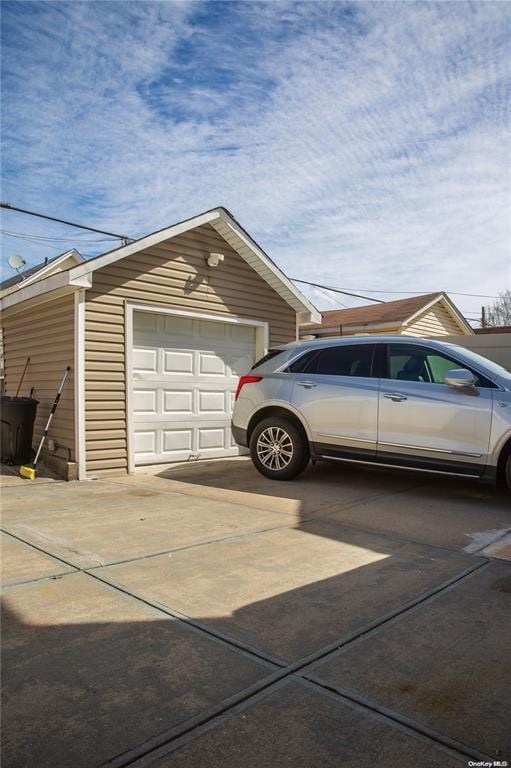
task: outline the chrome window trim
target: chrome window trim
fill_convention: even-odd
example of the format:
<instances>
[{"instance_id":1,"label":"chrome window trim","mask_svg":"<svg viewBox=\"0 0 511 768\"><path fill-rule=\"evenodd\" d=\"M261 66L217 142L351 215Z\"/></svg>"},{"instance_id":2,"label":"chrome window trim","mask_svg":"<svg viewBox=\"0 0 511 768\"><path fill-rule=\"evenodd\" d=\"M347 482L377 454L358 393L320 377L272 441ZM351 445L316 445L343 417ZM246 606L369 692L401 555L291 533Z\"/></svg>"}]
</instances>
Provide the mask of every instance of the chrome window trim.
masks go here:
<instances>
[{"instance_id":1,"label":"chrome window trim","mask_svg":"<svg viewBox=\"0 0 511 768\"><path fill-rule=\"evenodd\" d=\"M349 436L337 434L323 433L318 433L318 436L331 438L344 440L348 440L352 442L357 442L366 443L370 444L375 445L377 444L377 440L373 440L359 437Z\"/></svg>"},{"instance_id":2,"label":"chrome window trim","mask_svg":"<svg viewBox=\"0 0 511 768\"><path fill-rule=\"evenodd\" d=\"M482 458L483 454L479 453L459 451L455 451L447 449L420 446L390 442L378 441L378 445L383 446L399 448L402 448L406 450L413 450L446 454L460 456L475 458Z\"/></svg>"}]
</instances>

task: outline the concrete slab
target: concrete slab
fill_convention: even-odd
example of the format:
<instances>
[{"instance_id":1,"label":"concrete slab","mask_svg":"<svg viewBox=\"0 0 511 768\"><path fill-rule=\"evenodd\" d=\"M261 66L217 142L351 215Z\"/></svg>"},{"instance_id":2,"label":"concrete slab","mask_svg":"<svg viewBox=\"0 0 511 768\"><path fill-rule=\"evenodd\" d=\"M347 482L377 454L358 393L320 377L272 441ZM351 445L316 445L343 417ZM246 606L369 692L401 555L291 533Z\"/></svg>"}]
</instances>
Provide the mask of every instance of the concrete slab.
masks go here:
<instances>
[{"instance_id":1,"label":"concrete slab","mask_svg":"<svg viewBox=\"0 0 511 768\"><path fill-rule=\"evenodd\" d=\"M267 676L269 668L131 598L120 594L82 573L64 576L58 581L36 582L7 590L4 599L3 638L3 751L2 764L4 768L17 768L21 766L90 768L134 747L170 727L181 724Z\"/></svg>"},{"instance_id":2,"label":"concrete slab","mask_svg":"<svg viewBox=\"0 0 511 768\"><path fill-rule=\"evenodd\" d=\"M511 534L507 534L499 538L483 549L481 553L486 556L509 561L511 562Z\"/></svg>"},{"instance_id":3,"label":"concrete slab","mask_svg":"<svg viewBox=\"0 0 511 768\"><path fill-rule=\"evenodd\" d=\"M313 677L338 688L367 698L410 718L421 721L431 728L497 759L511 759L511 656L510 649L511 627L511 567L506 563L493 561L475 572L416 611L356 642L313 667Z\"/></svg>"},{"instance_id":4,"label":"concrete slab","mask_svg":"<svg viewBox=\"0 0 511 768\"><path fill-rule=\"evenodd\" d=\"M49 505L44 511L25 513L25 503L14 512L12 508L5 516L2 528L81 568L88 568L188 546L203 542L281 526L287 521L282 516L271 511L173 493L160 493L137 487L115 486L113 493L110 484L106 484L105 489L94 484L96 496L85 494L81 483L64 495L57 489L53 494L54 509ZM46 489L47 500L52 496L51 490ZM58 507L65 500L66 506Z\"/></svg>"},{"instance_id":5,"label":"concrete slab","mask_svg":"<svg viewBox=\"0 0 511 768\"><path fill-rule=\"evenodd\" d=\"M318 517L330 520L429 544L455 549L463 549L472 544L475 538L485 532L503 533L511 527L511 497L504 491L478 483L435 477L419 487L405 490L406 492L383 496L348 507L343 506L338 509L319 510ZM368 476L367 481L372 483L372 476Z\"/></svg>"},{"instance_id":6,"label":"concrete slab","mask_svg":"<svg viewBox=\"0 0 511 768\"><path fill-rule=\"evenodd\" d=\"M22 484L2 489L2 517L4 522L17 521L20 517L24 519L34 514L39 514L46 511L51 512L58 510L74 510L79 503L89 508L97 508L100 503L118 505L130 500L134 494L124 494L122 487L111 482L107 481L68 482L64 481L38 484L34 481L25 480Z\"/></svg>"},{"instance_id":7,"label":"concrete slab","mask_svg":"<svg viewBox=\"0 0 511 768\"><path fill-rule=\"evenodd\" d=\"M142 596L176 610L212 629L229 635L284 662L295 661L347 636L477 564L477 559L462 554L408 543L319 521L313 521L295 529L283 529L186 550L144 560L97 570L101 577L135 591Z\"/></svg>"},{"instance_id":8,"label":"concrete slab","mask_svg":"<svg viewBox=\"0 0 511 768\"><path fill-rule=\"evenodd\" d=\"M203 732L192 741L157 759L146 758L134 764L133 768L210 768L215 765L225 768L279 768L286 766L297 768L355 768L374 766L387 768L455 768L467 762L431 741L416 735L375 714L301 683L293 682L282 686L278 686L249 706L239 707L234 715L219 722L217 726Z\"/></svg>"},{"instance_id":9,"label":"concrete slab","mask_svg":"<svg viewBox=\"0 0 511 768\"><path fill-rule=\"evenodd\" d=\"M363 475L347 465L320 463L310 467L296 480L283 483L270 480L260 475L254 468L250 459L242 458L236 460L208 461L178 466L165 470L156 476L139 474L122 478L116 478L116 482L130 486L146 486L162 492L166 490L217 500L244 504L290 515L297 522L313 517L320 510L331 507L339 508L366 499L370 499L416 487L423 479L404 473L375 472Z\"/></svg>"},{"instance_id":10,"label":"concrete slab","mask_svg":"<svg viewBox=\"0 0 511 768\"><path fill-rule=\"evenodd\" d=\"M19 475L19 467L2 463L0 463L0 488L25 487L29 484L34 484L38 486L45 483L62 482L62 479L49 469L42 464L38 464L37 475L35 479L30 481L24 478Z\"/></svg>"},{"instance_id":11,"label":"concrete slab","mask_svg":"<svg viewBox=\"0 0 511 768\"><path fill-rule=\"evenodd\" d=\"M263 478L253 467L249 458L229 460L184 465L166 470L158 476L139 475L116 479L120 484L149 488L163 492L171 491L218 500L242 503L287 514L296 522L325 517L339 522L437 546L461 549L471 544L474 534L490 530L504 531L511 526L511 497L505 491L470 480L425 475L403 471L385 470L336 464L319 463L293 482L279 483Z\"/></svg>"},{"instance_id":12,"label":"concrete slab","mask_svg":"<svg viewBox=\"0 0 511 768\"><path fill-rule=\"evenodd\" d=\"M36 579L68 573L74 571L53 558L42 553L2 532L1 535L1 587L29 581Z\"/></svg>"}]
</instances>

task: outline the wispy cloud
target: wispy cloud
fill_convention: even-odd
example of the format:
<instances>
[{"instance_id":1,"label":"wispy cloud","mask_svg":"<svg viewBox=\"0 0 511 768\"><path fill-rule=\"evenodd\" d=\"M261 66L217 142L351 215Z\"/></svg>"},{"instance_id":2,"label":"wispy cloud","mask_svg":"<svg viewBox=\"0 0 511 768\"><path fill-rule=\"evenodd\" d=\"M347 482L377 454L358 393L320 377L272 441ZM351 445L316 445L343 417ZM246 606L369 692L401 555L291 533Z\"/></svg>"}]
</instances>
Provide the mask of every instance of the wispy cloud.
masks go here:
<instances>
[{"instance_id":1,"label":"wispy cloud","mask_svg":"<svg viewBox=\"0 0 511 768\"><path fill-rule=\"evenodd\" d=\"M506 3L177 2L3 3L4 199L116 231L142 234L215 205L226 205L290 275L348 288L415 291L443 289L492 294L509 284L509 220L510 204L508 46L511 30L511 13ZM69 236L65 232L6 215L5 228ZM481 301L455 298L463 309L474 315ZM323 293L313 293L319 306L332 306ZM45 255L30 246L29 258Z\"/></svg>"}]
</instances>

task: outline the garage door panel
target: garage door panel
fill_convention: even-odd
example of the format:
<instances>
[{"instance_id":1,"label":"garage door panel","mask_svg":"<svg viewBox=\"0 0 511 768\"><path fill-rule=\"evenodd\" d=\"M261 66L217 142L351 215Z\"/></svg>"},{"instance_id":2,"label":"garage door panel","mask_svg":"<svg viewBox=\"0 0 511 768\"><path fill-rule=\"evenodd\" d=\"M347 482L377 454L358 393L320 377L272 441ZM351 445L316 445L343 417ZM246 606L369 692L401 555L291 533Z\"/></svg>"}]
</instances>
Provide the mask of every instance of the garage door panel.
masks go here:
<instances>
[{"instance_id":1,"label":"garage door panel","mask_svg":"<svg viewBox=\"0 0 511 768\"><path fill-rule=\"evenodd\" d=\"M250 371L251 368L254 363L254 359L253 355L248 354L244 351L237 354L232 355L229 360L229 368L232 376L237 377Z\"/></svg>"},{"instance_id":2,"label":"garage door panel","mask_svg":"<svg viewBox=\"0 0 511 768\"><path fill-rule=\"evenodd\" d=\"M163 405L162 415L180 414L181 416L185 414L193 415L193 408L194 394L193 390L185 389L176 389L172 390L163 390L163 395L162 399Z\"/></svg>"},{"instance_id":3,"label":"garage door panel","mask_svg":"<svg viewBox=\"0 0 511 768\"><path fill-rule=\"evenodd\" d=\"M200 321L200 337L226 341L226 333L228 329L225 323L213 321Z\"/></svg>"},{"instance_id":4,"label":"garage door panel","mask_svg":"<svg viewBox=\"0 0 511 768\"><path fill-rule=\"evenodd\" d=\"M194 335L194 322L193 318L189 318L176 316L167 316L163 315L162 318L163 332L167 338L170 336L184 336L188 338Z\"/></svg>"},{"instance_id":5,"label":"garage door panel","mask_svg":"<svg viewBox=\"0 0 511 768\"><path fill-rule=\"evenodd\" d=\"M230 422L238 376L248 371L255 360L255 329L249 326L164 315L160 313L154 320L148 312L134 312L134 335L132 397L135 464L181 461L195 458L237 455L240 451L231 437Z\"/></svg>"},{"instance_id":6,"label":"garage door panel","mask_svg":"<svg viewBox=\"0 0 511 768\"><path fill-rule=\"evenodd\" d=\"M224 391L198 391L198 414L211 413L226 413L226 397L227 393Z\"/></svg>"},{"instance_id":7,"label":"garage door panel","mask_svg":"<svg viewBox=\"0 0 511 768\"><path fill-rule=\"evenodd\" d=\"M162 429L162 434L163 440L162 449L164 453L175 453L179 451L193 452L194 448L193 443L193 430L190 428L183 428L181 429Z\"/></svg>"},{"instance_id":8,"label":"garage door panel","mask_svg":"<svg viewBox=\"0 0 511 768\"><path fill-rule=\"evenodd\" d=\"M225 427L223 426L202 427L198 429L198 448L200 451L214 449L218 450L227 448L226 440Z\"/></svg>"},{"instance_id":9,"label":"garage door panel","mask_svg":"<svg viewBox=\"0 0 511 768\"><path fill-rule=\"evenodd\" d=\"M231 337L234 342L252 342L254 337L254 328L250 326L233 324L231 327Z\"/></svg>"},{"instance_id":10,"label":"garage door panel","mask_svg":"<svg viewBox=\"0 0 511 768\"><path fill-rule=\"evenodd\" d=\"M219 376L224 377L226 374L226 365L224 359L219 354L212 352L199 352L199 362L198 373L202 376Z\"/></svg>"},{"instance_id":11,"label":"garage door panel","mask_svg":"<svg viewBox=\"0 0 511 768\"><path fill-rule=\"evenodd\" d=\"M135 455L146 453L153 455L155 454L157 445L157 429L144 431L136 430L134 435L135 451Z\"/></svg>"},{"instance_id":12,"label":"garage door panel","mask_svg":"<svg viewBox=\"0 0 511 768\"><path fill-rule=\"evenodd\" d=\"M164 350L163 359L163 373L168 374L172 374L176 373L183 374L193 374L194 370L194 351Z\"/></svg>"},{"instance_id":13,"label":"garage door panel","mask_svg":"<svg viewBox=\"0 0 511 768\"><path fill-rule=\"evenodd\" d=\"M141 389L133 391L133 412L136 414L146 414L150 413L155 414L157 413L157 392L153 389Z\"/></svg>"},{"instance_id":14,"label":"garage door panel","mask_svg":"<svg viewBox=\"0 0 511 768\"><path fill-rule=\"evenodd\" d=\"M132 356L133 360L132 364L134 372L142 372L151 371L156 373L158 369L158 353L156 349L141 348L135 347Z\"/></svg>"}]
</instances>

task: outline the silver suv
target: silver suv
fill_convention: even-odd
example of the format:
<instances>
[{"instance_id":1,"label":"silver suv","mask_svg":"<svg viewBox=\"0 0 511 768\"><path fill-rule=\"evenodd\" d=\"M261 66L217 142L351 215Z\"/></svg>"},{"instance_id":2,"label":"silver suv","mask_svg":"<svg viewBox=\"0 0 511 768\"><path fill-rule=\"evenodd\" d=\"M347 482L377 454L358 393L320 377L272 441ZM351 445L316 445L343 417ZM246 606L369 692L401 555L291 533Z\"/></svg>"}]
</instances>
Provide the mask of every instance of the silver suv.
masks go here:
<instances>
[{"instance_id":1,"label":"silver suv","mask_svg":"<svg viewBox=\"0 0 511 768\"><path fill-rule=\"evenodd\" d=\"M282 481L294 478L305 469L310 460L322 459L371 464L505 481L511 490L511 372L471 351L444 342L401 336L340 338L292 343L273 350L255 364L250 374L240 377L233 414L232 431L237 444L249 448L254 465L265 476Z\"/></svg>"}]
</instances>

